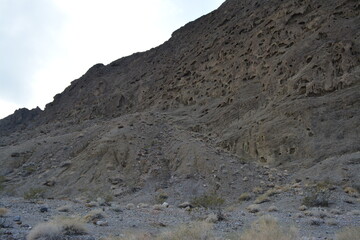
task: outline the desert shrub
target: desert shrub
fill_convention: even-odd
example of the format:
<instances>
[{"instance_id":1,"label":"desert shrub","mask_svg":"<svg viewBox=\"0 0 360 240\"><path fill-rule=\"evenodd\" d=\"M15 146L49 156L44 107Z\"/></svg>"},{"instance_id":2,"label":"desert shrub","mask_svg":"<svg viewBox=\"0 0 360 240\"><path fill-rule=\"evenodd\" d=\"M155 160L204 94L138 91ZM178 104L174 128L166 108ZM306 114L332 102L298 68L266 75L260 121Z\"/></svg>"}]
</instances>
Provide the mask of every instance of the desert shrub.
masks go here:
<instances>
[{"instance_id":1,"label":"desert shrub","mask_svg":"<svg viewBox=\"0 0 360 240\"><path fill-rule=\"evenodd\" d=\"M241 202L245 201L249 201L251 198L251 197L250 193L246 192L244 193L242 193L239 198L238 200Z\"/></svg>"},{"instance_id":2,"label":"desert shrub","mask_svg":"<svg viewBox=\"0 0 360 240\"><path fill-rule=\"evenodd\" d=\"M260 211L261 210L258 204L251 204L253 205L249 205L246 209L247 210L251 213L256 213Z\"/></svg>"},{"instance_id":3,"label":"desert shrub","mask_svg":"<svg viewBox=\"0 0 360 240\"><path fill-rule=\"evenodd\" d=\"M155 197L155 202L159 204L161 204L165 202L168 198L168 197L167 193L163 191L159 191L157 195Z\"/></svg>"},{"instance_id":4,"label":"desert shrub","mask_svg":"<svg viewBox=\"0 0 360 240\"><path fill-rule=\"evenodd\" d=\"M51 240L60 240L62 236L61 231L61 226L59 226L49 222L50 223L43 223L39 224L33 228L27 236L27 240L38 240L42 239Z\"/></svg>"},{"instance_id":5,"label":"desert shrub","mask_svg":"<svg viewBox=\"0 0 360 240\"><path fill-rule=\"evenodd\" d=\"M253 188L252 192L258 194L262 194L264 191L264 189L260 187L257 187Z\"/></svg>"},{"instance_id":6,"label":"desert shrub","mask_svg":"<svg viewBox=\"0 0 360 240\"><path fill-rule=\"evenodd\" d=\"M358 190L352 187L345 187L344 190L344 192L353 197L357 197L359 194Z\"/></svg>"},{"instance_id":7,"label":"desert shrub","mask_svg":"<svg viewBox=\"0 0 360 240\"><path fill-rule=\"evenodd\" d=\"M5 180L6 180L4 176L0 176L0 190L1 192L4 188L4 186Z\"/></svg>"},{"instance_id":8,"label":"desert shrub","mask_svg":"<svg viewBox=\"0 0 360 240\"><path fill-rule=\"evenodd\" d=\"M66 235L82 235L88 233L83 222L81 222L79 218L58 217L53 220L49 222L45 223L41 223L36 226L31 230L27 236L27 240L40 240L44 239L49 240L61 240L66 239Z\"/></svg>"},{"instance_id":9,"label":"desert shrub","mask_svg":"<svg viewBox=\"0 0 360 240\"><path fill-rule=\"evenodd\" d=\"M214 240L215 238L212 229L212 224L205 222L196 222L180 226L168 231L161 234L155 239L160 240L181 240L185 239L198 240Z\"/></svg>"},{"instance_id":10,"label":"desert shrub","mask_svg":"<svg viewBox=\"0 0 360 240\"><path fill-rule=\"evenodd\" d=\"M360 227L348 227L350 228L345 228L340 231L340 232L336 234L336 240L352 240L359 239L360 233Z\"/></svg>"},{"instance_id":11,"label":"desert shrub","mask_svg":"<svg viewBox=\"0 0 360 240\"><path fill-rule=\"evenodd\" d=\"M39 188L31 188L26 192L25 192L23 197L25 198L23 199L29 200L34 199L43 198L44 190L45 189Z\"/></svg>"},{"instance_id":12,"label":"desert shrub","mask_svg":"<svg viewBox=\"0 0 360 240\"><path fill-rule=\"evenodd\" d=\"M225 200L215 194L211 194L207 195L203 195L199 197L194 198L191 202L191 204L195 207L201 207L213 209L215 208L219 208L224 204Z\"/></svg>"},{"instance_id":13,"label":"desert shrub","mask_svg":"<svg viewBox=\"0 0 360 240\"><path fill-rule=\"evenodd\" d=\"M275 240L273 239L280 240L293 240L298 239L297 230L294 228L284 228L280 227L277 221L277 220L272 217L268 216L263 216L253 223L249 229L245 230L241 236L237 239L244 240Z\"/></svg>"},{"instance_id":14,"label":"desert shrub","mask_svg":"<svg viewBox=\"0 0 360 240\"><path fill-rule=\"evenodd\" d=\"M254 203L256 204L259 204L270 201L269 197L265 194L263 194L259 196L255 199Z\"/></svg>"},{"instance_id":15,"label":"desert shrub","mask_svg":"<svg viewBox=\"0 0 360 240\"><path fill-rule=\"evenodd\" d=\"M6 208L0 208L0 217L4 217L8 212L9 210Z\"/></svg>"},{"instance_id":16,"label":"desert shrub","mask_svg":"<svg viewBox=\"0 0 360 240\"><path fill-rule=\"evenodd\" d=\"M302 205L304 205L308 207L328 207L329 205L330 192L329 185L325 183L322 182L314 186L310 186L305 189L305 196L302 201Z\"/></svg>"},{"instance_id":17,"label":"desert shrub","mask_svg":"<svg viewBox=\"0 0 360 240\"><path fill-rule=\"evenodd\" d=\"M155 239L149 234L145 233L138 232L140 233L127 233L122 236L118 237L110 237L99 239L102 240L151 240Z\"/></svg>"},{"instance_id":18,"label":"desert shrub","mask_svg":"<svg viewBox=\"0 0 360 240\"><path fill-rule=\"evenodd\" d=\"M52 220L51 222L56 225L61 226L62 232L65 235L83 235L87 233L87 230L83 221L78 217L66 217L60 216L62 217L57 217Z\"/></svg>"},{"instance_id":19,"label":"desert shrub","mask_svg":"<svg viewBox=\"0 0 360 240\"><path fill-rule=\"evenodd\" d=\"M96 209L91 211L86 215L85 215L83 219L86 220L84 221L88 223L92 222L95 222L101 219L104 219L106 216L103 210L99 209Z\"/></svg>"}]
</instances>

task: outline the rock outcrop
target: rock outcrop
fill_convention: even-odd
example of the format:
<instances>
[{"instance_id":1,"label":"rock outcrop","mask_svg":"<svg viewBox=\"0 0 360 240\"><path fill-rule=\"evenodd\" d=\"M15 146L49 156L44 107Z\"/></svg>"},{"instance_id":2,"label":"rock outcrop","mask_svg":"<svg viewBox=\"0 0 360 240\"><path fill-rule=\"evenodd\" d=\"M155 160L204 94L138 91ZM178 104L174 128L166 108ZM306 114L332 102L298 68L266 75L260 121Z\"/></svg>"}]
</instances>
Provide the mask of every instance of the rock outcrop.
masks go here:
<instances>
[{"instance_id":1,"label":"rock outcrop","mask_svg":"<svg viewBox=\"0 0 360 240\"><path fill-rule=\"evenodd\" d=\"M196 194L214 189L229 194L247 189L246 182L234 187L235 183L248 175L252 165L243 168L244 161L260 163L267 166L280 166L294 172L321 164L326 159L338 156L351 156L360 150L360 2L350 0L269 0L263 1L227 0L219 9L175 31L170 39L159 47L114 61L108 65L96 64L49 103L43 112L38 112L18 122L13 121L17 114L0 121L1 137L0 161L6 166L0 173L14 180L11 184L20 184L19 193L31 185L41 184L54 177L57 181L49 192L63 195L97 191L110 192L118 196L136 193L145 189L149 192L170 186L174 192ZM344 178L354 182L359 178L350 172L358 170L360 165L356 164ZM9 157L14 152L23 153L20 160ZM25 169L33 169L30 174ZM339 167L346 163L339 162Z\"/></svg>"}]
</instances>

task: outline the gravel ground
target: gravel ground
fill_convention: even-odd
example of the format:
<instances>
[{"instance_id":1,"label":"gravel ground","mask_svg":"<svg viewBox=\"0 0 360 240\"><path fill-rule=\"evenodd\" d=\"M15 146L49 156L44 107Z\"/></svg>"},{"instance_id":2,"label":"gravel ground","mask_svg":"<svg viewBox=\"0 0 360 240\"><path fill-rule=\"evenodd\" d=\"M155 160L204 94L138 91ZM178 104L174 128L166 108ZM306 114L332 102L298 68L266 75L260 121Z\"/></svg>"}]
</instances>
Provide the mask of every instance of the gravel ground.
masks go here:
<instances>
[{"instance_id":1,"label":"gravel ground","mask_svg":"<svg viewBox=\"0 0 360 240\"><path fill-rule=\"evenodd\" d=\"M86 224L89 234L81 236L71 237L67 239L99 239L109 236L120 236L127 232L144 232L156 234L168 228L199 220L204 220L212 213L218 211L195 208L190 211L173 206L165 207L157 207L141 204L137 206L115 203L103 204L101 199L97 202L87 203L83 201L57 200L45 200L27 201L21 198L2 197L0 201L0 206L10 210L1 220L2 226L0 234L0 239L24 239L33 227L40 223L48 221L57 216L84 216L96 209L102 209L105 215L105 219L100 219L98 225L91 223ZM297 197L290 198L290 193L284 193L274 197L271 201L257 205L260 212L250 213L246 208L251 202L244 202L223 207L222 212L224 220L214 223L214 230L219 239L225 239L232 233L242 231L262 215L269 215L277 218L282 226L296 226L302 239L335 239L335 233L344 227L353 226L360 226L359 200L355 199L350 204L343 201L335 202L327 208L313 208L303 211L298 210ZM272 206L276 211L268 212L268 208ZM59 211L61 207L68 212Z\"/></svg>"}]
</instances>

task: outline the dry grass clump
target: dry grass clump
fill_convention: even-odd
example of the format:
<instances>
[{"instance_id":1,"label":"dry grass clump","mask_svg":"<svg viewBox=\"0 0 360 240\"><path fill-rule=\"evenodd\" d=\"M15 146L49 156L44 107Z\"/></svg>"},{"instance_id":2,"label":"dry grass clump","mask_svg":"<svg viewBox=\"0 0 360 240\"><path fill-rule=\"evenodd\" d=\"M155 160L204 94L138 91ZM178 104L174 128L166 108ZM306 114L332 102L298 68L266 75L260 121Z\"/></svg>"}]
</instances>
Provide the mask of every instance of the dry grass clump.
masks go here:
<instances>
[{"instance_id":1,"label":"dry grass clump","mask_svg":"<svg viewBox=\"0 0 360 240\"><path fill-rule=\"evenodd\" d=\"M197 240L214 240L215 238L212 229L212 224L205 222L196 222L189 224L180 226L180 227L175 228L171 231L168 231L161 234L155 239L158 240L182 240L186 239Z\"/></svg>"},{"instance_id":2,"label":"dry grass clump","mask_svg":"<svg viewBox=\"0 0 360 240\"><path fill-rule=\"evenodd\" d=\"M348 187L350 186L344 188L344 192L348 194L350 196L354 197L358 197L359 195L359 194L358 190L352 187Z\"/></svg>"},{"instance_id":3,"label":"dry grass clump","mask_svg":"<svg viewBox=\"0 0 360 240\"><path fill-rule=\"evenodd\" d=\"M195 197L191 202L192 205L196 207L201 207L213 209L211 208L219 208L224 204L225 200L215 194L209 194L207 195L203 195L199 197Z\"/></svg>"},{"instance_id":4,"label":"dry grass clump","mask_svg":"<svg viewBox=\"0 0 360 240\"><path fill-rule=\"evenodd\" d=\"M90 222L94 223L101 219L104 219L106 216L103 210L99 209L96 209L91 211L82 218L86 221L84 222L90 223Z\"/></svg>"},{"instance_id":5,"label":"dry grass clump","mask_svg":"<svg viewBox=\"0 0 360 240\"><path fill-rule=\"evenodd\" d=\"M265 194L263 194L259 196L255 199L254 203L256 204L260 204L265 202L269 202L270 201L269 197Z\"/></svg>"},{"instance_id":6,"label":"dry grass clump","mask_svg":"<svg viewBox=\"0 0 360 240\"><path fill-rule=\"evenodd\" d=\"M255 204L251 204L253 205L249 205L246 209L247 210L251 213L256 213L260 211L260 209L259 205Z\"/></svg>"},{"instance_id":7,"label":"dry grass clump","mask_svg":"<svg viewBox=\"0 0 360 240\"><path fill-rule=\"evenodd\" d=\"M146 233L128 233L123 236L119 237L109 237L101 240L215 240L215 238L212 229L212 224L205 222L193 222L188 224L179 226L162 233L157 236L152 236Z\"/></svg>"},{"instance_id":8,"label":"dry grass clump","mask_svg":"<svg viewBox=\"0 0 360 240\"><path fill-rule=\"evenodd\" d=\"M253 188L252 192L256 194L260 194L264 193L264 189L260 187L257 187Z\"/></svg>"},{"instance_id":9,"label":"dry grass clump","mask_svg":"<svg viewBox=\"0 0 360 240\"><path fill-rule=\"evenodd\" d=\"M238 200L241 202L245 201L249 201L251 198L251 194L247 192L243 193L242 193L239 198Z\"/></svg>"},{"instance_id":10,"label":"dry grass clump","mask_svg":"<svg viewBox=\"0 0 360 240\"><path fill-rule=\"evenodd\" d=\"M45 223L41 223L34 227L27 236L26 240L40 240L44 239L49 240L61 240L66 238L66 236L73 235L82 235L87 234L87 230L85 227L84 223L81 222L79 218L58 217L53 220L49 222Z\"/></svg>"},{"instance_id":11,"label":"dry grass clump","mask_svg":"<svg viewBox=\"0 0 360 240\"><path fill-rule=\"evenodd\" d=\"M103 238L100 240L154 240L154 239L151 235L144 233L127 233L120 237L111 237Z\"/></svg>"},{"instance_id":12,"label":"dry grass clump","mask_svg":"<svg viewBox=\"0 0 360 240\"><path fill-rule=\"evenodd\" d=\"M280 227L276 219L272 217L268 216L263 216L253 223L250 229L245 230L243 234L238 238L241 240L293 240L298 239L297 229L293 228L284 228Z\"/></svg>"},{"instance_id":13,"label":"dry grass clump","mask_svg":"<svg viewBox=\"0 0 360 240\"><path fill-rule=\"evenodd\" d=\"M336 235L336 240L355 240L360 238L360 227L351 227L349 228L345 228L338 233Z\"/></svg>"},{"instance_id":14,"label":"dry grass clump","mask_svg":"<svg viewBox=\"0 0 360 240\"><path fill-rule=\"evenodd\" d=\"M8 212L9 210L6 208L0 208L0 217L4 217Z\"/></svg>"}]
</instances>

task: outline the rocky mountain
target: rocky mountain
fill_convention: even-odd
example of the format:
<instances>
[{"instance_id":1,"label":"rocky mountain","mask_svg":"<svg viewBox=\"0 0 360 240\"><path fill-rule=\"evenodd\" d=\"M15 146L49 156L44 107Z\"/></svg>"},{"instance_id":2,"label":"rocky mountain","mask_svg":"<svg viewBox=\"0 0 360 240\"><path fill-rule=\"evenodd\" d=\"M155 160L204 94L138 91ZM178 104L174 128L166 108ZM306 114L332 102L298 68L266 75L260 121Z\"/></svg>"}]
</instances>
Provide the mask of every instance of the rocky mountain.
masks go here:
<instances>
[{"instance_id":1,"label":"rocky mountain","mask_svg":"<svg viewBox=\"0 0 360 240\"><path fill-rule=\"evenodd\" d=\"M20 195L32 188L43 191L44 196L56 198L74 196L110 195L120 199L149 199L165 189L170 199L177 201L210 192L216 192L229 199L258 185L270 186L295 179L306 182L329 181L341 186L357 184L360 180L360 27L360 2L356 0L227 0L220 8L175 31L167 42L151 50L119 59L107 65L96 64L49 103L44 110L20 110L0 121L0 175L4 176L5 189L1 194Z\"/></svg>"}]
</instances>

